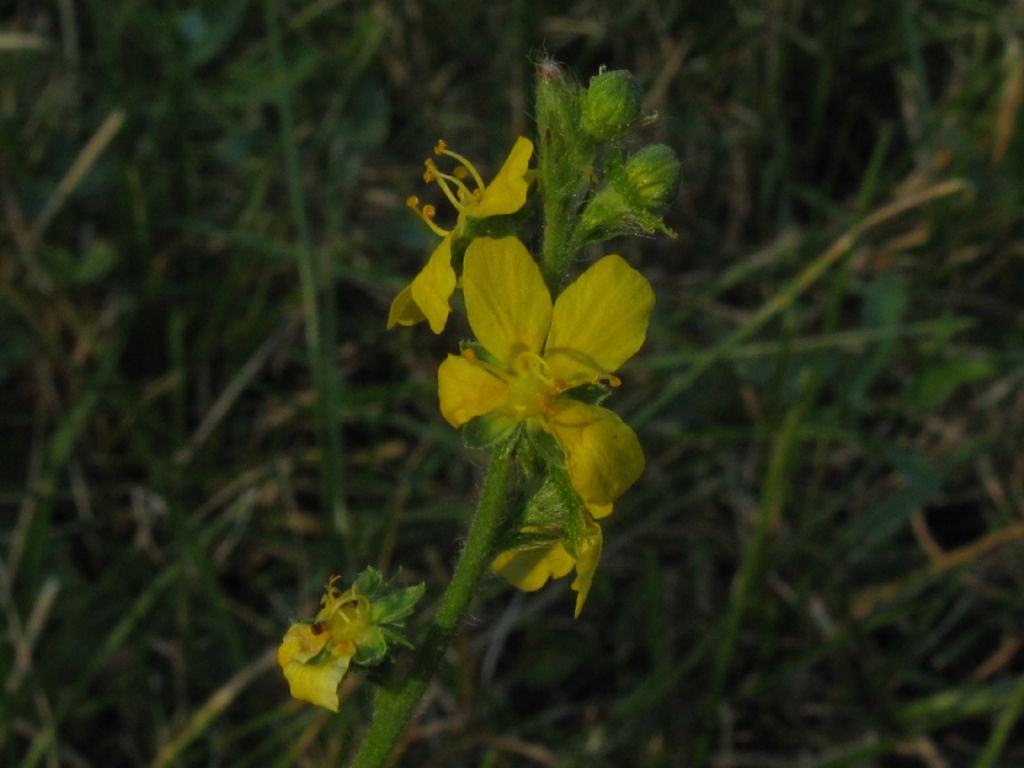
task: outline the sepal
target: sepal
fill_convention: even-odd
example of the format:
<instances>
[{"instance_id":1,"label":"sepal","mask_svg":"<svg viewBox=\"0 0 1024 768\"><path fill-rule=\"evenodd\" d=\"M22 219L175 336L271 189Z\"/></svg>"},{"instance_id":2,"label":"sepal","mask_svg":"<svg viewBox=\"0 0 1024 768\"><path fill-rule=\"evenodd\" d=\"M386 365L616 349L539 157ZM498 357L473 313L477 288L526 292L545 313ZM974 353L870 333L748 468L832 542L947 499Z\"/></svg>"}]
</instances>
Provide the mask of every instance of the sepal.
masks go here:
<instances>
[{"instance_id":1,"label":"sepal","mask_svg":"<svg viewBox=\"0 0 1024 768\"><path fill-rule=\"evenodd\" d=\"M609 387L599 383L589 383L574 388L564 393L564 396L571 398L578 401L593 405L600 405L610 395L611 391Z\"/></svg>"},{"instance_id":2,"label":"sepal","mask_svg":"<svg viewBox=\"0 0 1024 768\"><path fill-rule=\"evenodd\" d=\"M471 450L478 450L491 448L513 437L521 422L493 413L475 417L462 426L461 433L464 446Z\"/></svg>"},{"instance_id":3,"label":"sepal","mask_svg":"<svg viewBox=\"0 0 1024 768\"><path fill-rule=\"evenodd\" d=\"M536 420L528 420L525 424L524 434L525 438L520 451L525 454L524 460L527 470L534 466L542 468L535 474L546 475L551 467L565 468L565 456L552 435L543 429Z\"/></svg>"},{"instance_id":4,"label":"sepal","mask_svg":"<svg viewBox=\"0 0 1024 768\"><path fill-rule=\"evenodd\" d=\"M564 470L553 468L542 485L527 502L519 529L505 538L502 549L492 562L492 571L523 591L536 591L550 579L563 577L575 568L577 577L569 585L577 594L574 616L578 617L588 595L601 553L603 536L601 529L585 505L574 492Z\"/></svg>"}]
</instances>

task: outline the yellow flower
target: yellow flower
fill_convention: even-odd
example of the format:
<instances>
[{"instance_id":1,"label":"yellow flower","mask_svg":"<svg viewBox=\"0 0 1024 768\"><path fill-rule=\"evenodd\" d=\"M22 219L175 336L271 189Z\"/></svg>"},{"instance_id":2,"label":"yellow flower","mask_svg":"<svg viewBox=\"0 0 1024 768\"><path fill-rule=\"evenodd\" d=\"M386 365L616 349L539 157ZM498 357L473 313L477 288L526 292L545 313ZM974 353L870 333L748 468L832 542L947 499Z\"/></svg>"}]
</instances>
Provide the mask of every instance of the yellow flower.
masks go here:
<instances>
[{"instance_id":1,"label":"yellow flower","mask_svg":"<svg viewBox=\"0 0 1024 768\"><path fill-rule=\"evenodd\" d=\"M480 218L515 213L525 204L528 186L527 172L534 145L528 138L520 137L516 141L502 167L490 184L485 185L479 172L465 157L448 149L443 141L435 145L435 154L449 156L459 164L451 175L441 172L431 158L425 162L424 181L436 182L458 213L453 230L444 230L433 220L437 210L429 204L419 208L419 199L411 196L406 202L442 240L432 253L427 263L413 281L396 296L391 305L387 326L388 330L396 325L412 325L426 319L434 333L442 333L450 310L449 299L456 287L457 279L452 264L452 241L461 233L467 218ZM471 190L464 180L468 175L476 187Z\"/></svg>"},{"instance_id":2,"label":"yellow flower","mask_svg":"<svg viewBox=\"0 0 1024 768\"><path fill-rule=\"evenodd\" d=\"M360 643L370 628L371 607L367 599L354 587L344 593L332 585L337 578L333 576L321 601L322 607L312 623L293 623L287 631L277 653L277 659L290 688L292 697L338 712L340 706L338 688Z\"/></svg>"},{"instance_id":3,"label":"yellow flower","mask_svg":"<svg viewBox=\"0 0 1024 768\"><path fill-rule=\"evenodd\" d=\"M492 564L492 570L521 590L529 592L538 590L551 578L562 578L575 566L576 577L570 586L577 594L574 617L578 618L588 595L600 558L603 540L601 527L588 517L586 530L576 545L577 557L572 556L560 538L534 547L510 550L499 555ZM537 533L540 529L528 526L522 529L522 533Z\"/></svg>"},{"instance_id":4,"label":"yellow flower","mask_svg":"<svg viewBox=\"0 0 1024 768\"><path fill-rule=\"evenodd\" d=\"M641 348L655 297L648 281L617 255L606 256L591 266L552 303L538 266L518 238L508 237L500 239L477 238L467 247L463 272L463 289L470 326L490 359L484 360L468 348L459 356L449 355L438 370L439 402L443 417L455 428L485 413L534 424L550 434L562 449L571 485L596 518L610 514L612 503L643 473L644 457L635 433L612 411L564 395L587 383L607 382L614 387L621 382L612 374Z\"/></svg>"}]
</instances>

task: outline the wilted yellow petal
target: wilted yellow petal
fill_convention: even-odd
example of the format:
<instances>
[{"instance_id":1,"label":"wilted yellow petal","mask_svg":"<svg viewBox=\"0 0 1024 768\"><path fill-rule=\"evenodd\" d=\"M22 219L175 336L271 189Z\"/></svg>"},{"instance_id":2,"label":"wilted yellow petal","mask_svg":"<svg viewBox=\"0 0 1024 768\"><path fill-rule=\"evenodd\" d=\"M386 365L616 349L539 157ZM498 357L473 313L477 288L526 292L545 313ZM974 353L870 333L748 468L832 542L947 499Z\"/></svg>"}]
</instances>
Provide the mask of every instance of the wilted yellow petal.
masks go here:
<instances>
[{"instance_id":1,"label":"wilted yellow petal","mask_svg":"<svg viewBox=\"0 0 1024 768\"><path fill-rule=\"evenodd\" d=\"M507 400L508 386L503 380L497 377L478 364L459 356L449 355L438 368L438 394L441 413L447 422L457 428L471 419L491 412L503 406Z\"/></svg>"},{"instance_id":2,"label":"wilted yellow petal","mask_svg":"<svg viewBox=\"0 0 1024 768\"><path fill-rule=\"evenodd\" d=\"M584 605L592 585L593 578L598 566L602 550L603 542L602 530L598 524L590 522L585 537L578 546L579 556L576 562L576 576L570 587L578 593L575 608L574 617L578 618Z\"/></svg>"},{"instance_id":3,"label":"wilted yellow petal","mask_svg":"<svg viewBox=\"0 0 1024 768\"><path fill-rule=\"evenodd\" d=\"M654 292L646 278L617 255L609 255L596 262L560 294L554 306L544 356L555 376L569 382L584 380L599 374L612 373L637 352L644 342L649 318L655 302Z\"/></svg>"},{"instance_id":4,"label":"wilted yellow petal","mask_svg":"<svg viewBox=\"0 0 1024 768\"><path fill-rule=\"evenodd\" d=\"M462 277L462 284L469 323L480 343L506 367L511 365L514 357L524 351L540 352L549 326L551 315L551 298L538 267L524 245L517 238L509 236L501 239L479 238L472 241L466 251Z\"/></svg>"},{"instance_id":5,"label":"wilted yellow petal","mask_svg":"<svg viewBox=\"0 0 1024 768\"><path fill-rule=\"evenodd\" d=\"M559 541L551 545L504 552L495 558L491 568L494 572L521 590L529 592L538 590L551 578L560 578L571 570L575 561Z\"/></svg>"},{"instance_id":6,"label":"wilted yellow petal","mask_svg":"<svg viewBox=\"0 0 1024 768\"><path fill-rule=\"evenodd\" d=\"M387 327L388 331L396 325L410 326L423 321L425 316L413 299L411 285L404 288L394 299L390 307Z\"/></svg>"},{"instance_id":7,"label":"wilted yellow petal","mask_svg":"<svg viewBox=\"0 0 1024 768\"><path fill-rule=\"evenodd\" d=\"M278 649L277 660L288 683L292 697L320 706L335 712L340 710L338 686L346 673L351 659L355 653L355 645L349 641L336 643L314 663L309 663L310 659L320 656L328 637L328 632L314 633L310 624L292 624Z\"/></svg>"},{"instance_id":8,"label":"wilted yellow petal","mask_svg":"<svg viewBox=\"0 0 1024 768\"><path fill-rule=\"evenodd\" d=\"M479 202L466 206L465 215L479 218L498 215L506 215L516 212L525 204L528 188L528 183L525 177L533 150L533 143L525 137L518 137L500 171L485 189Z\"/></svg>"},{"instance_id":9,"label":"wilted yellow petal","mask_svg":"<svg viewBox=\"0 0 1024 768\"><path fill-rule=\"evenodd\" d=\"M451 309L449 300L456 287L456 276L451 264L451 237L445 237L433 251L427 263L412 282L410 287L413 300L427 320L432 331L437 335L443 331Z\"/></svg>"},{"instance_id":10,"label":"wilted yellow petal","mask_svg":"<svg viewBox=\"0 0 1024 768\"><path fill-rule=\"evenodd\" d=\"M610 410L566 398L559 398L553 402L554 413L542 420L542 426L553 435L566 457L566 468L573 488L586 504L604 505L613 502L638 479L644 468L644 456L638 440L632 429Z\"/></svg>"}]
</instances>

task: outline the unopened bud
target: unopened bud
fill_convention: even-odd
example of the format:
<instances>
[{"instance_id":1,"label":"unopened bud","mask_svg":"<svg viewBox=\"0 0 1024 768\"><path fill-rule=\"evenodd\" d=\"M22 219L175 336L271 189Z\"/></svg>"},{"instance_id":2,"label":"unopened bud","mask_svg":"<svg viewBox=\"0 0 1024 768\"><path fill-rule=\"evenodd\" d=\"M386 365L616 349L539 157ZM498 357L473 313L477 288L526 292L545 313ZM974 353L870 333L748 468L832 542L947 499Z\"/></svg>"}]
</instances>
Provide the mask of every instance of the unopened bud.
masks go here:
<instances>
[{"instance_id":1,"label":"unopened bud","mask_svg":"<svg viewBox=\"0 0 1024 768\"><path fill-rule=\"evenodd\" d=\"M665 145L650 145L638 151L623 164L615 164L609 172L606 182L596 190L582 212L574 234L574 244L578 247L619 235L642 231L648 234L658 231L675 237L661 219L663 211L674 195L678 184L680 165L673 151Z\"/></svg>"},{"instance_id":2,"label":"unopened bud","mask_svg":"<svg viewBox=\"0 0 1024 768\"><path fill-rule=\"evenodd\" d=\"M630 132L642 119L642 95L628 70L601 71L590 79L589 87L583 94L581 102L581 122L583 130L593 139L602 142L621 137Z\"/></svg>"},{"instance_id":3,"label":"unopened bud","mask_svg":"<svg viewBox=\"0 0 1024 768\"><path fill-rule=\"evenodd\" d=\"M673 150L668 146L661 144L654 144L642 148L629 158L625 166L622 180L626 187L623 191L632 201L650 210L660 212L675 196L679 180L680 164Z\"/></svg>"}]
</instances>

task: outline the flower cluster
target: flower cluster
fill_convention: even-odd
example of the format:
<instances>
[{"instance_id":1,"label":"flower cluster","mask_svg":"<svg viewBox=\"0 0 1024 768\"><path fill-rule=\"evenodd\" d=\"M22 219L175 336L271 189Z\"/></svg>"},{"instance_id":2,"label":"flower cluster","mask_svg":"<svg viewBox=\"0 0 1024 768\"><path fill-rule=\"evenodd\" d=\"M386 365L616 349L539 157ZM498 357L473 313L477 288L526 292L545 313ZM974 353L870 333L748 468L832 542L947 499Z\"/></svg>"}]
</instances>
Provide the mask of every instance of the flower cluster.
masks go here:
<instances>
[{"instance_id":1,"label":"flower cluster","mask_svg":"<svg viewBox=\"0 0 1024 768\"><path fill-rule=\"evenodd\" d=\"M455 164L444 172L432 158L425 161L424 181L436 184L457 214L451 230L438 225L435 207L410 196L408 204L441 240L416 278L393 299L387 328L427 321L434 334L444 331L457 287L461 287L466 318L476 340L461 343L459 354L449 354L437 369L440 413L474 447L493 447L508 440L513 445L522 481L510 526L495 552L492 570L520 589L531 592L575 569L576 616L584 605L601 555L603 536L599 521L611 513L614 503L644 472L644 456L635 433L619 416L599 403L622 382L615 373L642 347L655 295L647 279L617 254L597 259L552 300L581 247L624 234L668 230L658 216L673 194L679 166L671 149L656 144L627 156L620 141L653 119L641 113L639 92L627 71L600 72L584 90L556 66L539 71L537 108L540 148L536 169L529 167L536 147L528 138L518 138L494 179L487 185L474 165L439 141L434 154ZM545 217L544 248L536 260L521 238L521 229L538 207Z\"/></svg>"},{"instance_id":2,"label":"flower cluster","mask_svg":"<svg viewBox=\"0 0 1024 768\"><path fill-rule=\"evenodd\" d=\"M602 521L645 470L644 454L634 431L602 402L622 383L617 373L643 346L656 297L647 279L617 254L599 257L570 282L566 277L584 249L618 236L659 231L673 236L660 217L676 189L679 165L671 148L654 144L630 152L623 142L654 118L641 112L642 96L628 71L600 71L584 88L552 61L539 64L535 108L538 142L519 136L489 184L467 158L438 141L422 175L454 209L454 221L443 227L434 206L410 195L406 203L439 239L421 270L391 303L386 327L412 326L425 321L435 335L444 332L460 286L466 321L474 336L439 364L437 376L440 413L470 447L495 449L494 462L515 461L503 467L500 504L476 554L474 567L455 572L475 574L460 589L472 588L488 560L492 571L523 591L534 591L574 570L575 614L578 618L590 591L603 549ZM404 620L423 593L424 585L397 589L368 567L346 591L329 581L314 619L291 624L278 650L278 661L294 697L338 712L341 684L351 665L379 666L393 645L409 645L402 633ZM439 659L444 647L435 636L419 649L420 657ZM542 216L541 237L532 240L523 233L537 216ZM504 527L500 521L506 494L511 497ZM516 468L514 491L507 487L510 466ZM525 243L537 244L535 257Z\"/></svg>"}]
</instances>

